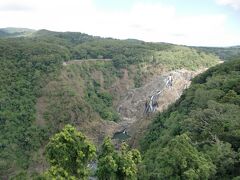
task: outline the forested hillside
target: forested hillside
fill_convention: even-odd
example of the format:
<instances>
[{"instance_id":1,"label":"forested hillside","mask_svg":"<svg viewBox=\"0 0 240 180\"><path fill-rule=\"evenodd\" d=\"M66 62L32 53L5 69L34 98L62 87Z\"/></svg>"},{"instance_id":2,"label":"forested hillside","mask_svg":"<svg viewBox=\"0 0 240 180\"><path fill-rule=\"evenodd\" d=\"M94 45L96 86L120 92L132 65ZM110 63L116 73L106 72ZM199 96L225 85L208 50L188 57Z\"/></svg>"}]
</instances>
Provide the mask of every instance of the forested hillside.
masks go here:
<instances>
[{"instance_id":1,"label":"forested hillside","mask_svg":"<svg viewBox=\"0 0 240 180\"><path fill-rule=\"evenodd\" d=\"M226 179L239 178L240 174L239 150L240 146L240 86L240 58L215 66L193 79L190 88L186 90L178 101L167 110L160 114L155 118L142 142L142 151L144 154L143 166L140 175L140 179Z\"/></svg>"},{"instance_id":2,"label":"forested hillside","mask_svg":"<svg viewBox=\"0 0 240 180\"><path fill-rule=\"evenodd\" d=\"M157 73L157 69L171 70L184 68L185 69L195 70L212 66L218 63L219 60L217 56L198 51L193 48L157 43L147 43L142 41L132 40L120 40L90 36L86 34L69 32L64 33L41 30L42 31L32 32L30 36L15 38L5 38L0 39L0 145L0 178L8 178L20 174L28 174L29 177L38 171L32 165L35 157L38 161L38 151L43 149L48 141L49 137L54 133L58 132L65 124L69 123L90 134L96 132L93 130L87 130L87 124L94 124L97 120L106 121L118 121L119 117L114 106L115 101L120 97L112 88L116 82L124 82L128 88L139 87L150 77ZM38 103L43 98L47 98L46 111L39 114ZM86 62L75 65L70 63L73 59L83 60ZM127 85L124 73L131 74L128 79L131 83ZM87 62L91 58L98 58L93 64ZM103 79L98 79L98 73L102 74ZM213 93L215 97L219 93ZM68 64L63 67L64 62ZM110 61L103 61L110 58Z\"/></svg>"},{"instance_id":3,"label":"forested hillside","mask_svg":"<svg viewBox=\"0 0 240 180\"><path fill-rule=\"evenodd\" d=\"M204 52L213 54L217 55L220 59L224 60L228 60L234 57L240 56L240 46L233 46L231 47L196 47L194 48L201 50L199 51L204 51Z\"/></svg>"},{"instance_id":4,"label":"forested hillside","mask_svg":"<svg viewBox=\"0 0 240 180\"><path fill-rule=\"evenodd\" d=\"M57 45L44 42L27 39L7 39L5 40L0 40L0 65L1 69L0 74L0 132L1 130L0 139L0 170L1 168L0 174L1 176L9 174L10 172L19 168L27 168L30 159L31 153L40 147L42 141L48 136L47 130L32 124L35 120L35 104L41 88L45 85L46 81L45 81L49 74L59 69L63 60L69 60L69 51L65 48Z\"/></svg>"}]
</instances>

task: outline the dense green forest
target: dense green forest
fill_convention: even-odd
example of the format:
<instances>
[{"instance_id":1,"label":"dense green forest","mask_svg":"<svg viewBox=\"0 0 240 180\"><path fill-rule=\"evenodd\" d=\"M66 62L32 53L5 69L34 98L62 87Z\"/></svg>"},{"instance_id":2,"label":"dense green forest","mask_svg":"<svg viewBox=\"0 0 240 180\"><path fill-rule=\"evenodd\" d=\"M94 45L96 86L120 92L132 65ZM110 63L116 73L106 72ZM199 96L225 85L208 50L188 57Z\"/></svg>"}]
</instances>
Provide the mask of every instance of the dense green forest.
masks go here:
<instances>
[{"instance_id":1,"label":"dense green forest","mask_svg":"<svg viewBox=\"0 0 240 180\"><path fill-rule=\"evenodd\" d=\"M46 83L45 80L49 74L55 71L59 68L63 60L69 60L69 52L66 48L56 45L44 42L27 39L7 39L5 40L0 40L0 65L1 69L0 74L0 132L1 130L0 139L0 149L1 147L0 156L0 174L1 176L9 174L12 170L12 168L16 168L20 167L24 168L28 167L29 158L32 152L40 147L41 141L47 136L47 131L34 125L35 117L35 104L41 88Z\"/></svg>"},{"instance_id":2,"label":"dense green forest","mask_svg":"<svg viewBox=\"0 0 240 180\"><path fill-rule=\"evenodd\" d=\"M114 94L110 94L107 90L100 88L97 82L89 76L94 68L103 71L110 71L105 74L107 81L103 82L106 89L113 83L116 78L122 78L122 69L128 69L132 66L136 66L135 86L141 86L141 82L143 74L143 70L147 63L151 67L164 67L169 70L180 68L195 70L215 65L219 60L217 56L198 51L193 48L185 47L162 43L148 43L136 40L120 40L96 37L85 34L72 32L61 33L44 30L40 30L23 37L15 37L15 35L10 38L4 37L0 39L0 133L0 177L7 178L26 172L30 167L34 153L46 145L51 135L57 132L62 128L64 124L70 123L75 125L79 122L74 122L69 119L69 113L65 113L66 107L64 103L66 103L65 95L74 99L75 96L70 89L61 89L58 94L53 94L54 99L59 99L58 106L53 105L49 108L52 112L48 111L45 117L49 123L45 126L41 126L36 123L36 103L38 98L42 96L42 90L51 80L58 81L58 77L61 73L63 62L78 59L88 59L93 58L113 60L109 64L98 63L93 67L78 65L79 69L75 70L84 78L84 102L87 108L92 108L95 113L99 114L102 119L116 122L119 118L112 106L114 99ZM77 108L79 114L84 118L89 111L85 111L77 103L70 107ZM211 93L218 98L219 92L214 92ZM70 66L69 70L74 72L74 67ZM234 110L231 103L229 109ZM154 141L152 139L149 144Z\"/></svg>"},{"instance_id":3,"label":"dense green forest","mask_svg":"<svg viewBox=\"0 0 240 180\"><path fill-rule=\"evenodd\" d=\"M240 46L234 46L230 47L193 47L199 50L204 52L213 54L217 55L220 59L224 60L228 60L234 57L240 56Z\"/></svg>"},{"instance_id":4,"label":"dense green forest","mask_svg":"<svg viewBox=\"0 0 240 180\"><path fill-rule=\"evenodd\" d=\"M140 174L140 179L231 179L233 178L238 179L240 176L240 163L239 159L240 137L240 77L240 57L222 64L218 65L210 69L193 79L190 88L185 91L179 100L165 111L157 115L150 127L145 137L142 142L143 162L143 169Z\"/></svg>"},{"instance_id":5,"label":"dense green forest","mask_svg":"<svg viewBox=\"0 0 240 180\"><path fill-rule=\"evenodd\" d=\"M137 179L138 166L141 161L141 157L140 152L136 149L130 149L126 143L122 143L120 149L116 150L109 137L105 138L100 148L100 150L97 157L96 148L81 132L77 131L74 127L70 125L66 125L61 131L53 136L50 140L46 147L46 157L51 167L42 174L35 178L40 180L59 179L75 180L80 179L85 180L89 179L89 176L96 176L101 180L118 180L133 179ZM97 158L98 164L96 170L91 169L89 165L92 163L96 163ZM17 177L20 179L26 179L26 175L22 174Z\"/></svg>"}]
</instances>

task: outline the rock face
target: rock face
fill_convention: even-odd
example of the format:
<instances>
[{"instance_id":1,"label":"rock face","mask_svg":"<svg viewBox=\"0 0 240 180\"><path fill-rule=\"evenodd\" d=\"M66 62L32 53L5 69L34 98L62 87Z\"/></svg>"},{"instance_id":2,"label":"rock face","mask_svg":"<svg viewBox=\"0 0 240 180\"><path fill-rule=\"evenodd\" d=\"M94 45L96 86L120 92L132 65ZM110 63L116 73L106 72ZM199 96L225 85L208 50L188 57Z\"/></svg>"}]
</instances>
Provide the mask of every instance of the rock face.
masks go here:
<instances>
[{"instance_id":1,"label":"rock face","mask_svg":"<svg viewBox=\"0 0 240 180\"><path fill-rule=\"evenodd\" d=\"M167 108L170 104L174 103L181 95L184 89L188 87L191 83L191 79L201 71L196 72L185 70L177 70L173 71L167 72L161 75L158 75L154 77L147 83L143 86L139 88L129 90L126 94L126 96L121 99L118 105L117 109L121 117L121 121L118 123L121 129L126 129L126 131L131 137L130 143L135 147L137 140L141 135L147 127L150 121L148 117L152 116L156 112L162 111ZM151 110L146 111L147 104ZM171 79L171 82L168 80Z\"/></svg>"},{"instance_id":2,"label":"rock face","mask_svg":"<svg viewBox=\"0 0 240 180\"><path fill-rule=\"evenodd\" d=\"M150 99L152 95L153 95L158 91L160 91L164 89L165 85L165 81L166 77L162 76L155 76L150 82L139 88L133 89L127 92L125 97L119 102L118 109L119 114L120 112L121 118L122 120L120 124L124 126L128 126L128 125L133 123L134 122L138 119L144 116L144 109L146 100Z\"/></svg>"}]
</instances>

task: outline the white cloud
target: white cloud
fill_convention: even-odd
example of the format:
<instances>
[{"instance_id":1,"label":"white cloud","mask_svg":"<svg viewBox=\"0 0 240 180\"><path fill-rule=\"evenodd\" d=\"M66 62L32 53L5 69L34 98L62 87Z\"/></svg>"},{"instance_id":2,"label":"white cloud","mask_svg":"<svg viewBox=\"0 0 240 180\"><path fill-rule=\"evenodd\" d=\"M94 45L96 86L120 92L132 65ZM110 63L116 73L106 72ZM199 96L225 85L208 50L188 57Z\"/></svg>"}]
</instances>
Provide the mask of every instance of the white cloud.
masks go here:
<instances>
[{"instance_id":1,"label":"white cloud","mask_svg":"<svg viewBox=\"0 0 240 180\"><path fill-rule=\"evenodd\" d=\"M224 5L229 6L235 9L236 10L240 10L240 0L216 0L217 3L221 5Z\"/></svg>"},{"instance_id":2,"label":"white cloud","mask_svg":"<svg viewBox=\"0 0 240 180\"><path fill-rule=\"evenodd\" d=\"M1 10L1 7L5 7L10 4L19 4L19 0L8 0L7 3L0 2L0 15L1 19L0 23L0 27L25 27L39 29L45 28L46 29L61 31L77 31L99 36L108 37L121 38L119 39L134 38L147 41L162 42L167 42L190 45L201 45L216 46L240 44L240 36L229 35L226 24L228 18L225 14L193 16L179 16L175 7L163 5L158 3L153 4L149 3L136 3L129 11L104 11L96 7L93 0L38 0L34 1L30 0L22 0L21 2L22 6L27 5L31 11L5 11Z\"/></svg>"}]
</instances>

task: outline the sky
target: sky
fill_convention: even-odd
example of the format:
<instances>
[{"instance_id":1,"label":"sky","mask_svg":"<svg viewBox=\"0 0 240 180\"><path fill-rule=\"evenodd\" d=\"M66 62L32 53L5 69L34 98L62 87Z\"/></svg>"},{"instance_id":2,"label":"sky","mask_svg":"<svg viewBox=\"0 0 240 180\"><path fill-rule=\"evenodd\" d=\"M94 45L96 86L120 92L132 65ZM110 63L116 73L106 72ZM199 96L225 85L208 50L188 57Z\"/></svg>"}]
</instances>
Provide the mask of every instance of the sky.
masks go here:
<instances>
[{"instance_id":1,"label":"sky","mask_svg":"<svg viewBox=\"0 0 240 180\"><path fill-rule=\"evenodd\" d=\"M227 46L240 45L240 0L20 0L0 0L0 28L9 27L20 27L36 29L46 29L56 31L73 31L85 33L92 35L122 39L137 39L152 42L164 42L187 45L200 46Z\"/></svg>"}]
</instances>

